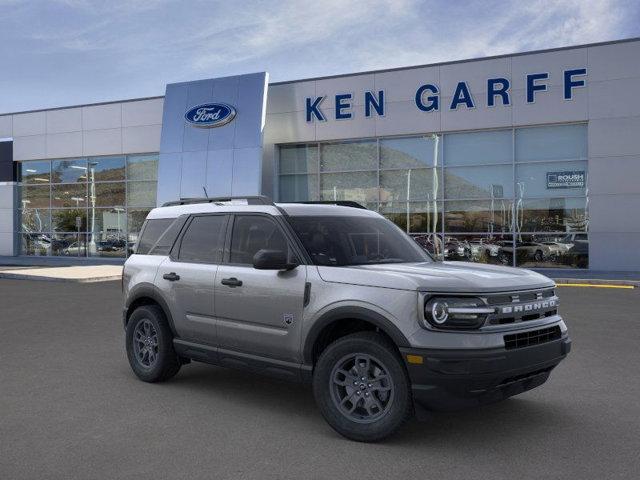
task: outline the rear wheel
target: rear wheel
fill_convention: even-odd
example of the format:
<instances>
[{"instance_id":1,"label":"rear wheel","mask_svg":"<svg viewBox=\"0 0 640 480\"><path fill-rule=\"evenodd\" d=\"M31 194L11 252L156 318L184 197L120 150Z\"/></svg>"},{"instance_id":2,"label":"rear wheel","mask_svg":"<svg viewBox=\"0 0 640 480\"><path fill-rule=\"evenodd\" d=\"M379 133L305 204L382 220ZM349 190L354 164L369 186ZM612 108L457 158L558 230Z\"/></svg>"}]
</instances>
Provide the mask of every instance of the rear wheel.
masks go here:
<instances>
[{"instance_id":1,"label":"rear wheel","mask_svg":"<svg viewBox=\"0 0 640 480\"><path fill-rule=\"evenodd\" d=\"M158 382L166 380L174 376L180 370L181 362L173 347L173 337L164 313L157 305L146 305L137 308L131 315L127 324L126 335L126 347L128 359L131 367L135 374L142 380L148 382Z\"/></svg>"},{"instance_id":2,"label":"rear wheel","mask_svg":"<svg viewBox=\"0 0 640 480\"><path fill-rule=\"evenodd\" d=\"M361 332L346 336L335 341L322 353L315 367L313 383L315 398L324 418L338 433L352 440L369 442L380 440L394 433L412 415L412 403L409 380L403 364L393 345L382 335L372 332Z\"/></svg>"}]
</instances>

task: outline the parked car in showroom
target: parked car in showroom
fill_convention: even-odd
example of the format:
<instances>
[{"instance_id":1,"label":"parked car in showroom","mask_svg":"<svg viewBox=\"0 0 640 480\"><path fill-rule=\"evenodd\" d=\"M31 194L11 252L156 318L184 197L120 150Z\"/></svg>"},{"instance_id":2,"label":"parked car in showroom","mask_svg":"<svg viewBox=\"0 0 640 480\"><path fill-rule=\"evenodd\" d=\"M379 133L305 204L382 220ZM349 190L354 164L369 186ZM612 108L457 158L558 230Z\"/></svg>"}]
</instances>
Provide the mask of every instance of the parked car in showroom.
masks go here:
<instances>
[{"instance_id":1,"label":"parked car in showroom","mask_svg":"<svg viewBox=\"0 0 640 480\"><path fill-rule=\"evenodd\" d=\"M539 263L552 257L552 250L549 246L539 242L516 242L516 256L522 261L528 261L532 260ZM506 265L510 265L512 260L513 245L510 241L501 242L499 257L502 263Z\"/></svg>"},{"instance_id":2,"label":"parked car in showroom","mask_svg":"<svg viewBox=\"0 0 640 480\"><path fill-rule=\"evenodd\" d=\"M430 410L451 410L498 401L542 385L571 349L567 328L558 311L559 302L552 279L528 270L463 262L438 262L391 221L356 204L275 204L265 197L195 199L171 202L148 213L134 254L127 259L123 273L123 321L127 356L134 374L147 383L165 381L176 375L183 365L195 361L253 371L311 384L318 409L330 426L346 438L359 441L378 441L394 433L415 413L420 416ZM149 395L163 395L156 388Z\"/></svg>"}]
</instances>

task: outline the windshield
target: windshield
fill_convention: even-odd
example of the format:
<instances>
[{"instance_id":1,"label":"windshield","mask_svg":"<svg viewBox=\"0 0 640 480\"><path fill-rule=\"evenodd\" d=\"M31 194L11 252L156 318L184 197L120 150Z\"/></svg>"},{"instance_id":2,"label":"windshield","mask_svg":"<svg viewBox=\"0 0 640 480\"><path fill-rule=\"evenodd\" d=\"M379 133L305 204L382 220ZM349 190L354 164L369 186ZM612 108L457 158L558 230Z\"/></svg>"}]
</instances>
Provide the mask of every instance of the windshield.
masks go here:
<instances>
[{"instance_id":1,"label":"windshield","mask_svg":"<svg viewBox=\"0 0 640 480\"><path fill-rule=\"evenodd\" d=\"M391 263L407 263L432 261L428 253L390 221L380 217L350 216L289 216L290 223L315 264L329 266L346 266Z\"/></svg>"}]
</instances>

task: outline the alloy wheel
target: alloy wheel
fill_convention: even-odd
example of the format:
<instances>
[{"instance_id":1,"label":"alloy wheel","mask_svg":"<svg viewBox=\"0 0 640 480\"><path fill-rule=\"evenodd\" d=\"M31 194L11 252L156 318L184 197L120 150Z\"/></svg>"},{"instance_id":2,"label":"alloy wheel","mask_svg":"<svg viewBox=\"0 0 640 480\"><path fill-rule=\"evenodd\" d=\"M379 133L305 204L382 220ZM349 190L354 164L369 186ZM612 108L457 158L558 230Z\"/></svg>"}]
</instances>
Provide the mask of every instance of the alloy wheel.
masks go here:
<instances>
[{"instance_id":1,"label":"alloy wheel","mask_svg":"<svg viewBox=\"0 0 640 480\"><path fill-rule=\"evenodd\" d=\"M158 334L152 322L147 319L143 319L138 322L134 331L133 338L135 357L140 364L146 368L150 368L154 366L158 358Z\"/></svg>"},{"instance_id":2,"label":"alloy wheel","mask_svg":"<svg viewBox=\"0 0 640 480\"><path fill-rule=\"evenodd\" d=\"M394 384L387 367L378 359L371 355L362 353L357 353L345 356L337 362L332 371L330 378L331 397L334 404L341 413L350 420L359 423L371 423L377 421L387 414L391 407L394 397Z\"/></svg>"}]
</instances>

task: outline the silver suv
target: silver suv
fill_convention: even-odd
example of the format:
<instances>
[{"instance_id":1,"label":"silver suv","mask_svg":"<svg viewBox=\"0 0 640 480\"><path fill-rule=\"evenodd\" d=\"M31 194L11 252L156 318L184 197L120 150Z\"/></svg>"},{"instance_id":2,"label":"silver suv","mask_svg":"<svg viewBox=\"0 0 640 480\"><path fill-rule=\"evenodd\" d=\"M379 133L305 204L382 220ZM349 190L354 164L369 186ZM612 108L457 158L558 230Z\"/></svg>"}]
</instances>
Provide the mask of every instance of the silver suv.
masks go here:
<instances>
[{"instance_id":1,"label":"silver suv","mask_svg":"<svg viewBox=\"0 0 640 480\"><path fill-rule=\"evenodd\" d=\"M123 279L126 348L131 367L140 380L155 382L169 379L191 360L261 372L292 380L311 382L320 413L337 432L356 441L380 440L398 429L413 413L422 414L430 410L448 410L500 400L541 385L570 349L567 329L559 314L553 281L535 272L499 266L434 261L425 250L387 219L350 201L327 204L273 204L266 196L218 199L194 199L171 203L149 212L134 254L125 263Z\"/></svg>"}]
</instances>

